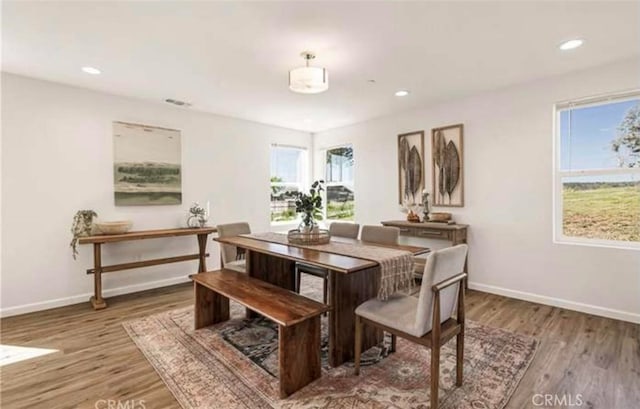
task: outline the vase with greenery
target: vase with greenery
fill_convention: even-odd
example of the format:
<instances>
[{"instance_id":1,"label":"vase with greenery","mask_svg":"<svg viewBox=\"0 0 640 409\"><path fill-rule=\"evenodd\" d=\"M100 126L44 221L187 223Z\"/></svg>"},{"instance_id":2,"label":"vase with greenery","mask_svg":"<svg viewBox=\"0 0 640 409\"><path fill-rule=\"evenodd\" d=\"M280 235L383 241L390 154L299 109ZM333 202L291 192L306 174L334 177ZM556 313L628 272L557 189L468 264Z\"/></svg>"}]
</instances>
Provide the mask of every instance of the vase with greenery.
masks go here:
<instances>
[{"instance_id":1,"label":"vase with greenery","mask_svg":"<svg viewBox=\"0 0 640 409\"><path fill-rule=\"evenodd\" d=\"M208 216L209 211L208 210L209 206L207 202L207 209L201 206L198 202L194 202L190 208L189 207L187 222L187 226L191 228L202 228L206 226L208 220L209 214Z\"/></svg>"},{"instance_id":2,"label":"vase with greenery","mask_svg":"<svg viewBox=\"0 0 640 409\"><path fill-rule=\"evenodd\" d=\"M296 192L295 199L296 212L302 214L302 219L299 227L300 231L308 232L313 230L317 225L316 220L322 220L322 193L324 190L324 180L316 180L311 186L309 193Z\"/></svg>"}]
</instances>

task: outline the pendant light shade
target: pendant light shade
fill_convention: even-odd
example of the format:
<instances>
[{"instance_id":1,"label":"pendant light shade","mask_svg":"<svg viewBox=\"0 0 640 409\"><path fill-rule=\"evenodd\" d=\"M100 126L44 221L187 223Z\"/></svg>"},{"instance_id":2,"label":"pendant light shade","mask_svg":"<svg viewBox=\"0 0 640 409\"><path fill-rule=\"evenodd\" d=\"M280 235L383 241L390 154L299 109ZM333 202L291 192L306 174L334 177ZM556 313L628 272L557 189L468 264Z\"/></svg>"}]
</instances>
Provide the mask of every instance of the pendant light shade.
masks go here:
<instances>
[{"instance_id":1,"label":"pendant light shade","mask_svg":"<svg viewBox=\"0 0 640 409\"><path fill-rule=\"evenodd\" d=\"M326 69L318 67L309 67L309 61L315 58L315 55L310 52L306 51L300 54L306 61L306 65L303 67L296 68L289 71L289 89L294 92L308 94L320 93L325 91L329 88L328 79L328 72Z\"/></svg>"}]
</instances>

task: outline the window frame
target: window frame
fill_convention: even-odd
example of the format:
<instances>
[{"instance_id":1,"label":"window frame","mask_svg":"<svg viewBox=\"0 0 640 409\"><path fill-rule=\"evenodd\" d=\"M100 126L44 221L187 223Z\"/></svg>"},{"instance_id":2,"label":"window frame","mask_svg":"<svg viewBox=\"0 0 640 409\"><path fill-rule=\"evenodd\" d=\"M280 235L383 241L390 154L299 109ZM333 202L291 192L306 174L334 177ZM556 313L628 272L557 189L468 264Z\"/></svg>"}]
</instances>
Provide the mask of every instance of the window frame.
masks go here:
<instances>
[{"instance_id":1,"label":"window frame","mask_svg":"<svg viewBox=\"0 0 640 409\"><path fill-rule=\"evenodd\" d=\"M301 174L298 182L270 182L269 189L271 190L274 186L281 187L297 187L299 191L304 191L306 186L308 185L309 173L309 149L304 146L272 143L270 146L270 168L271 166L271 154L274 148L296 149L302 152L303 156L303 163L301 167ZM299 214L297 214L295 219L284 221L271 221L271 198L269 198L270 209L269 210L269 218L270 226L277 227L295 225L299 224L301 219ZM273 176L270 170L270 179Z\"/></svg>"},{"instance_id":2,"label":"window frame","mask_svg":"<svg viewBox=\"0 0 640 409\"><path fill-rule=\"evenodd\" d=\"M556 103L553 108L553 187L552 202L553 208L552 221L553 243L562 244L634 250L640 250L640 241L636 242L629 241L600 239L569 236L564 235L563 178L569 177L592 176L605 176L626 174L637 175L640 181L640 167L632 168L617 168L566 170L561 169L562 142L561 131L561 114L566 110L591 107L632 100L640 98L640 89L607 94Z\"/></svg>"},{"instance_id":3,"label":"window frame","mask_svg":"<svg viewBox=\"0 0 640 409\"><path fill-rule=\"evenodd\" d=\"M354 153L355 151L353 143L345 143L343 144L327 147L322 150L323 178L325 181L325 192L324 197L325 205L323 211L323 216L325 223L336 222L355 223L356 212L355 209L355 171L353 175L353 179L351 183L337 182L329 181L327 175L327 165L326 161L329 151L341 148L350 147ZM337 219L330 219L327 217L328 203L328 188L334 186L350 186L354 193L354 203L353 220Z\"/></svg>"}]
</instances>

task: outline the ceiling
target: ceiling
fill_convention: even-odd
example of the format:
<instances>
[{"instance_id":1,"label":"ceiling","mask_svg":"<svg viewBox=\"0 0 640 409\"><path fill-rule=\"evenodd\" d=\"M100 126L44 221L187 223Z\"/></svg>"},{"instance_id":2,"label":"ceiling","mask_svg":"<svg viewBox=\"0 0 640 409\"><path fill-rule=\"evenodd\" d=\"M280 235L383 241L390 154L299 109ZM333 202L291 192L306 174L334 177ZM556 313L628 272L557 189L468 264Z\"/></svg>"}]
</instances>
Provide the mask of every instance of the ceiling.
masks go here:
<instances>
[{"instance_id":1,"label":"ceiling","mask_svg":"<svg viewBox=\"0 0 640 409\"><path fill-rule=\"evenodd\" d=\"M640 2L587 1L433 2L189 2L185 1L73 2L2 1L2 67L4 71L162 103L168 97L193 103L192 109L312 132L338 127L440 101L638 56L640 52ZM304 63L299 53L310 49L318 54L314 64L329 69L330 90L318 95L299 95L288 90L288 70ZM559 42L576 37L586 40L583 47L567 52L558 51ZM82 66L95 66L103 72L95 77L81 72ZM412 91L406 98L393 96L399 88Z\"/></svg>"}]
</instances>

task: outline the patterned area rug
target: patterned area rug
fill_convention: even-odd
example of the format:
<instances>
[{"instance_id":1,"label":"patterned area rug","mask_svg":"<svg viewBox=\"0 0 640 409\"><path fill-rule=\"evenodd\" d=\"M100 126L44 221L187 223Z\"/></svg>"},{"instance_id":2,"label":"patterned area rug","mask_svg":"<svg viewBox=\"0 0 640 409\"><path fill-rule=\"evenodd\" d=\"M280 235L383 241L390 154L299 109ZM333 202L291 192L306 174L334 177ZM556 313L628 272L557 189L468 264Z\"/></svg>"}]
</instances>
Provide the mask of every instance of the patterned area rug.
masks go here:
<instances>
[{"instance_id":1,"label":"patterned area rug","mask_svg":"<svg viewBox=\"0 0 640 409\"><path fill-rule=\"evenodd\" d=\"M352 376L353 364L349 363L337 368L329 368L323 359L323 377L286 399L279 399L277 375L277 332L272 324L262 319L244 320L244 307L232 302L231 307L232 320L207 328L193 331L193 313L191 308L178 309L125 323L124 327L184 409L241 408L372 408L429 408L429 350L398 338L397 353L389 354L386 343L367 351L360 377ZM533 358L538 343L535 339L467 321L465 342L464 383L461 388L455 388L455 342L451 341L441 350L440 407L450 409L504 408ZM321 282L310 277L303 285L303 294L318 299ZM323 338L326 338L326 319L323 319ZM326 356L326 341L323 340L323 356Z\"/></svg>"},{"instance_id":2,"label":"patterned area rug","mask_svg":"<svg viewBox=\"0 0 640 409\"><path fill-rule=\"evenodd\" d=\"M279 377L278 352L278 325L270 320L261 318L253 319L236 319L218 326L220 336L227 342L256 364L275 377ZM366 366L375 364L388 356L391 343L390 335L385 334L385 340L382 344L365 351L361 357L361 365ZM328 363L328 346L329 342L328 329L328 321L327 317L321 317L321 358L322 368L326 371L331 369Z\"/></svg>"}]
</instances>

